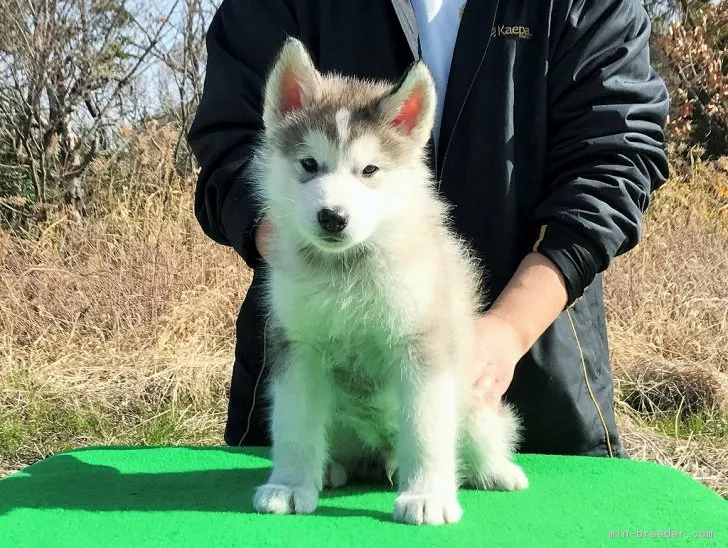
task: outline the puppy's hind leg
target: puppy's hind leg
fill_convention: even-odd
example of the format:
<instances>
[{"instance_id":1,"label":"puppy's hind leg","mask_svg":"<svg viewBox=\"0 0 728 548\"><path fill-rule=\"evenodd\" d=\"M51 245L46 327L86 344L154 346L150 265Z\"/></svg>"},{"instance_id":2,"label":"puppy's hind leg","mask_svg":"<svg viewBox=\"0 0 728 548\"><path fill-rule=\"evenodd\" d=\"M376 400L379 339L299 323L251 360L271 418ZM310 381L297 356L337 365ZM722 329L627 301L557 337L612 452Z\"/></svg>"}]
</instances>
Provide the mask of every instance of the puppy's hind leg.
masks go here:
<instances>
[{"instance_id":1,"label":"puppy's hind leg","mask_svg":"<svg viewBox=\"0 0 728 548\"><path fill-rule=\"evenodd\" d=\"M514 491L527 488L528 480L522 469L510 459L518 442L519 434L519 426L517 418L509 406L503 402L497 411L489 407L485 407L471 410L466 419L462 450L462 472L466 486L481 489Z\"/></svg>"},{"instance_id":2,"label":"puppy's hind leg","mask_svg":"<svg viewBox=\"0 0 728 548\"><path fill-rule=\"evenodd\" d=\"M336 489L344 486L348 481L348 476L345 466L334 460L330 460L326 467L323 480L323 485L325 488Z\"/></svg>"},{"instance_id":3,"label":"puppy's hind leg","mask_svg":"<svg viewBox=\"0 0 728 548\"><path fill-rule=\"evenodd\" d=\"M327 452L326 429L330 411L331 389L326 376L320 367L309 365L311 361L298 359L287 362L272 383L273 408L272 413L272 450L273 470L266 484L258 487L254 499L254 507L258 512L281 514L311 514L317 507L324 476Z\"/></svg>"}]
</instances>

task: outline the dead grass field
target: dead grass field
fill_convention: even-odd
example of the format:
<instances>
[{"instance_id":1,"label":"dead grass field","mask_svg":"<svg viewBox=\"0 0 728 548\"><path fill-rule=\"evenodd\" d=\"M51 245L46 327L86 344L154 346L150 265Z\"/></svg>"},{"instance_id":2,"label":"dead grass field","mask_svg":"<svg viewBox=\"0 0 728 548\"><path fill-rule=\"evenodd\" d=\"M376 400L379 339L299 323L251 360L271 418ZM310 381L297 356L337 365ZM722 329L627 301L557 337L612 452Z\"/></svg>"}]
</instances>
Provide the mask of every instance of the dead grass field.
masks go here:
<instances>
[{"instance_id":1,"label":"dead grass field","mask_svg":"<svg viewBox=\"0 0 728 548\"><path fill-rule=\"evenodd\" d=\"M646 221L642 242L636 249L615 261L606 276L605 292L612 364L614 369L619 421L627 449L634 458L652 460L680 468L728 497L728 162L725 158L715 162L673 166L673 179L655 194Z\"/></svg>"},{"instance_id":2,"label":"dead grass field","mask_svg":"<svg viewBox=\"0 0 728 548\"><path fill-rule=\"evenodd\" d=\"M138 140L135 153L113 165L95 164L92 176L98 177L93 212L81 225L59 212L31 235L0 231L0 477L62 449L93 444L221 444L231 363L235 319L250 276L234 253L206 239L192 217L191 182L178 180L171 166L163 127ZM641 246L613 263L606 280L611 353L616 374L619 419L627 448L634 458L653 460L681 468L728 497L728 199L726 163L686 165L654 198Z\"/></svg>"},{"instance_id":3,"label":"dead grass field","mask_svg":"<svg viewBox=\"0 0 728 548\"><path fill-rule=\"evenodd\" d=\"M95 164L92 176L98 176L92 215L81 226L58 211L40 232L29 237L0 231L0 473L11 471L59 450L79 445L121 443L220 443L235 321L250 276L232 251L214 244L202 234L192 214L191 183L175 177L170 154L176 133L162 128L140 137L129 157L111 165Z\"/></svg>"}]
</instances>

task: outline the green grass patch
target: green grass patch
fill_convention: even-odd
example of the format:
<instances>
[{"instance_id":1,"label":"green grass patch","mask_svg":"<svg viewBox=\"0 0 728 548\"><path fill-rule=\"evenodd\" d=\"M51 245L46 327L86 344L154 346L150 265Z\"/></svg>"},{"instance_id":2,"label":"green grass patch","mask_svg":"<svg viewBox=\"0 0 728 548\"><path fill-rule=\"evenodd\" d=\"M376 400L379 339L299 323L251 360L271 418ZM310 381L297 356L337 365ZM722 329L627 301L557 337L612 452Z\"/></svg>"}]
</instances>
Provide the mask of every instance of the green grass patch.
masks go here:
<instances>
[{"instance_id":1,"label":"green grass patch","mask_svg":"<svg viewBox=\"0 0 728 548\"><path fill-rule=\"evenodd\" d=\"M208 443L222 443L222 418L208 410L195 410L176 406L172 403L166 403L161 406L143 405L120 406L116 408L91 407L89 403L74 404L53 399L34 397L23 406L14 409L0 406L0 476L58 452L83 447L98 445L136 445L145 446Z\"/></svg>"},{"instance_id":2,"label":"green grass patch","mask_svg":"<svg viewBox=\"0 0 728 548\"><path fill-rule=\"evenodd\" d=\"M679 414L659 416L652 418L647 421L650 425L660 432L667 435L682 439L693 437L705 437L712 438L716 441L723 441L728 443L728 416L716 413L704 412L700 413L685 415Z\"/></svg>"}]
</instances>

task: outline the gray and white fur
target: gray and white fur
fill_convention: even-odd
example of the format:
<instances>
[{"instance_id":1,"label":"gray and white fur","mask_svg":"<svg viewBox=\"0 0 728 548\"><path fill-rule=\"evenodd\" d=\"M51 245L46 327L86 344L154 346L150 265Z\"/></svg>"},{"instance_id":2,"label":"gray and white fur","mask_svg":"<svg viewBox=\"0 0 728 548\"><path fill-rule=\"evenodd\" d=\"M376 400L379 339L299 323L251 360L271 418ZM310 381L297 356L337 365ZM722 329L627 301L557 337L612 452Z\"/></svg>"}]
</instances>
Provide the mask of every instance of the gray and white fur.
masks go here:
<instances>
[{"instance_id":1,"label":"gray and white fur","mask_svg":"<svg viewBox=\"0 0 728 548\"><path fill-rule=\"evenodd\" d=\"M424 155L434 119L435 93L432 77L423 62L413 64L399 83L374 82L318 72L302 43L290 37L285 43L267 79L264 96L264 138L254 161L257 197L274 230L267 262L266 364L271 369L267 393L270 404L273 470L266 484L257 488L253 504L258 512L282 514L314 512L324 485L336 487L372 468L390 480L395 469L398 491L394 506L394 520L414 524L456 523L462 517L457 492L460 485L483 489L515 490L527 487L526 474L510 459L520 436L517 418L504 403L498 411L473 405L469 396L473 380L474 324L481 311L479 266L449 225L447 205L438 198Z\"/></svg>"}]
</instances>

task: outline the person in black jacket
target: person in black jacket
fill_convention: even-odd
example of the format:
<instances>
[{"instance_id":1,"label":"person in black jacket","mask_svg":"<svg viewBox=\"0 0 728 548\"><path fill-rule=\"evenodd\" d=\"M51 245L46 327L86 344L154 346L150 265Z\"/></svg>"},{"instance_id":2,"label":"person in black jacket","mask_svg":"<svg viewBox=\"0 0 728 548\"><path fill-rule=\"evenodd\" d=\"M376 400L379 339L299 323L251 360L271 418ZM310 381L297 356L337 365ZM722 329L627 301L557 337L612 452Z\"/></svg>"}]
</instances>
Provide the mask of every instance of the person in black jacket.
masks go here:
<instances>
[{"instance_id":1,"label":"person in black jacket","mask_svg":"<svg viewBox=\"0 0 728 548\"><path fill-rule=\"evenodd\" d=\"M615 422L613 395L601 277L613 259L636 246L650 196L668 177L663 134L669 99L664 83L651 67L649 53L650 22L639 0L553 0L535 3L522 0L468 0L463 7L442 99L438 135L431 140L430 162L442 196L453 205L454 224L487 266L487 291L492 303L479 325L480 359L474 365L473 397L486 406L503 397L515 406L525 425L521 452L626 457ZM208 61L203 94L188 139L201 168L196 191L195 214L203 230L214 241L233 247L255 274L239 314L225 441L230 445L270 445L266 409L263 403L261 270L256 268L265 260L268 226L250 195L248 164L262 129L262 85L286 36L295 36L305 43L321 72L335 71L363 78L398 80L409 65L424 54L422 25L410 0L348 0L342 3L319 0L224 0L210 25L207 40Z\"/></svg>"}]
</instances>

